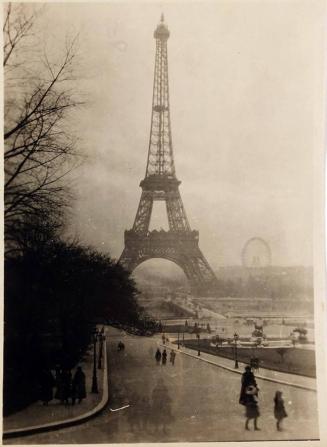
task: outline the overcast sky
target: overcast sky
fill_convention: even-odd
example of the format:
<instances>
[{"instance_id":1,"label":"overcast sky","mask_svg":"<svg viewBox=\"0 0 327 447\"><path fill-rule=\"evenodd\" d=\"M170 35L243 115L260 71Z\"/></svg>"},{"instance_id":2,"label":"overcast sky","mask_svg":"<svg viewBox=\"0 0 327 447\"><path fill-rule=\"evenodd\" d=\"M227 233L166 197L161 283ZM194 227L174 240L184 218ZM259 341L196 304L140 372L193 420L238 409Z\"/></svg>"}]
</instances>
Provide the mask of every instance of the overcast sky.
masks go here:
<instances>
[{"instance_id":1,"label":"overcast sky","mask_svg":"<svg viewBox=\"0 0 327 447\"><path fill-rule=\"evenodd\" d=\"M313 143L317 88L321 59L319 52L320 29L317 25L321 12L318 2L304 1L262 1L258 2L191 2L49 4L41 19L50 40L61 40L67 34L80 33L79 46L83 79L77 84L89 102L78 114L78 131L82 149L89 157L78 173L76 184L78 194L71 225L82 241L110 252L115 257L119 257L123 248L123 231L132 227L141 193L139 184L145 173L150 125L155 48L153 33L162 11L171 33L168 44L170 95L173 144L177 177L182 181L180 189L187 215L192 228L200 231L200 247L214 269L221 265L240 264L242 247L250 237L260 236L270 244L273 265L312 265ZM164 227L159 211L153 224Z\"/></svg>"}]
</instances>

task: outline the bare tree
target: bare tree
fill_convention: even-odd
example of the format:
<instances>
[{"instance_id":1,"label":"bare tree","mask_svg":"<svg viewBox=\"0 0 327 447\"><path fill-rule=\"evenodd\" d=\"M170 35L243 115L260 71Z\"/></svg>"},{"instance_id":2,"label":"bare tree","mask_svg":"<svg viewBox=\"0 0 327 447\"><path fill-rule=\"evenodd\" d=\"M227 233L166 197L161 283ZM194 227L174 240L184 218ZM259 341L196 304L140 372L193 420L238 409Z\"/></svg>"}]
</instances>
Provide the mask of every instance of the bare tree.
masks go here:
<instances>
[{"instance_id":1,"label":"bare tree","mask_svg":"<svg viewBox=\"0 0 327 447\"><path fill-rule=\"evenodd\" d=\"M3 30L4 34L5 111L4 135L5 149L4 153L5 181L4 191L5 207L5 235L9 251L20 241L20 233L27 222L44 221L51 212L57 218L62 215L62 210L67 204L67 189L63 180L73 167L77 156L75 140L68 130L70 111L81 103L76 100L71 86L73 79L73 67L75 60L76 38L68 43L59 61L52 62L45 52L39 56L37 73L28 74L23 63L17 63L21 50L26 54L26 48L22 49L24 42L28 41L37 17L35 12L25 12L24 5L8 4L6 11ZM16 70L16 76L11 75ZM13 78L17 82L10 82Z\"/></svg>"}]
</instances>

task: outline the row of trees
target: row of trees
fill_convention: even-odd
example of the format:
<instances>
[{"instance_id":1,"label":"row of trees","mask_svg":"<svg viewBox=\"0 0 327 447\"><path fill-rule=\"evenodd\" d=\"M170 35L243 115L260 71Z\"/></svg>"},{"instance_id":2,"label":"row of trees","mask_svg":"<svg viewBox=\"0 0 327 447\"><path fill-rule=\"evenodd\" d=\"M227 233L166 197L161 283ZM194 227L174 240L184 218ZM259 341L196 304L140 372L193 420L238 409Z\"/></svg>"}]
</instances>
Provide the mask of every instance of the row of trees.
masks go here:
<instances>
[{"instance_id":1,"label":"row of trees","mask_svg":"<svg viewBox=\"0 0 327 447\"><path fill-rule=\"evenodd\" d=\"M6 5L4 28L5 118L4 132L5 150L4 154L5 180L4 194L5 208L5 288L4 311L5 325L4 336L4 415L37 398L38 377L43 368L58 365L71 368L83 355L91 339L95 324L109 320L135 326L144 324L144 319L136 300L137 292L133 281L125 270L108 256L74 241L64 239L67 214L73 198L68 185L72 169L80 163L81 158L76 149L76 141L71 131L72 113L82 104L75 96L73 87L77 39L66 41L62 53L55 49L55 59L51 59L39 39L38 18L42 11L29 4L19 4Z\"/></svg>"}]
</instances>

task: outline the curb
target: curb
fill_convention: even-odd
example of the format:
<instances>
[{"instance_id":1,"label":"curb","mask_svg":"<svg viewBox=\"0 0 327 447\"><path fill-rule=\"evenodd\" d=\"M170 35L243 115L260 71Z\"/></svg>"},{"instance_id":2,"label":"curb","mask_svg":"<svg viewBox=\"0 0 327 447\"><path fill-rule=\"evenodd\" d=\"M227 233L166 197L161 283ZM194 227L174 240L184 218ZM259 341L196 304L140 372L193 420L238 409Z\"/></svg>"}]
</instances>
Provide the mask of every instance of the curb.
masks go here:
<instances>
[{"instance_id":1,"label":"curb","mask_svg":"<svg viewBox=\"0 0 327 447\"><path fill-rule=\"evenodd\" d=\"M90 419L99 414L106 406L109 400L108 377L107 352L106 340L104 343L104 354L103 363L105 367L103 375L103 393L101 401L91 410L81 415L68 419L54 422L46 424L27 427L22 428L3 431L2 438L5 439L17 437L24 436L56 430L72 426L77 425Z\"/></svg>"},{"instance_id":2,"label":"curb","mask_svg":"<svg viewBox=\"0 0 327 447\"><path fill-rule=\"evenodd\" d=\"M316 392L316 388L299 384L295 384L291 382L289 382L276 378L271 378L263 376L259 374L256 374L256 379L258 379L272 382L281 384L287 386L291 386L297 388L303 389L309 391ZM219 364L207 359L202 358L196 355L180 350L181 351L175 351L180 353L208 363L215 366L229 371L240 375L243 373L241 371L224 365ZM160 344L161 347L165 347L169 349L174 349L166 345Z\"/></svg>"}]
</instances>

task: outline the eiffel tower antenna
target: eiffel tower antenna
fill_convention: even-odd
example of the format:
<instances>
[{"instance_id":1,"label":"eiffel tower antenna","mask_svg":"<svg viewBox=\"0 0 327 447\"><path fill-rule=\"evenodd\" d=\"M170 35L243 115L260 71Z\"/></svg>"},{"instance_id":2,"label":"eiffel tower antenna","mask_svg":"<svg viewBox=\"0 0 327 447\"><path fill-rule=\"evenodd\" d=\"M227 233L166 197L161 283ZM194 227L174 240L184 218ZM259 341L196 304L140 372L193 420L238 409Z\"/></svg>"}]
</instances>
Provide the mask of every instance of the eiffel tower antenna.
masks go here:
<instances>
[{"instance_id":1,"label":"eiffel tower antenna","mask_svg":"<svg viewBox=\"0 0 327 447\"><path fill-rule=\"evenodd\" d=\"M182 268L190 284L192 293L197 296L213 294L217 286L217 281L213 272L198 246L199 234L197 230L191 230L182 201L179 190L180 182L176 176L173 152L170 111L169 95L167 43L170 33L167 26L164 22L164 15L161 13L161 20L154 32L156 43L151 125L145 177L140 184L142 190L141 197L132 229L125 231L124 238L125 246L119 262L131 272L141 263L152 258L163 258L173 261ZM149 231L149 227L154 201L165 201L169 227L168 231Z\"/></svg>"}]
</instances>

